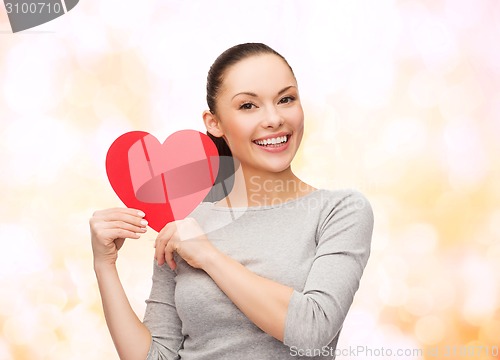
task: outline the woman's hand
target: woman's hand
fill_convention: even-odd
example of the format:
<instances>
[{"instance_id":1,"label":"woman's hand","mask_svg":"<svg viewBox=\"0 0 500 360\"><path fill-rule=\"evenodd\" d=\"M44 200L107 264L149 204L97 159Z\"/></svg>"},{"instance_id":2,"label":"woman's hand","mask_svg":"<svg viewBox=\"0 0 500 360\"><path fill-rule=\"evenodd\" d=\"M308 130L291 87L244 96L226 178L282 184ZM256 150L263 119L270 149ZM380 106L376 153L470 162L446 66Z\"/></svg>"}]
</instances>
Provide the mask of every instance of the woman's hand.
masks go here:
<instances>
[{"instance_id":1,"label":"woman's hand","mask_svg":"<svg viewBox=\"0 0 500 360\"><path fill-rule=\"evenodd\" d=\"M177 267L172 253L175 251L190 265L195 268L202 268L208 258L218 251L207 238L197 222L194 218L185 218L187 219L174 221L167 224L160 232L157 237L155 244L155 258L160 266L166 262L173 271Z\"/></svg>"},{"instance_id":2,"label":"woman's hand","mask_svg":"<svg viewBox=\"0 0 500 360\"><path fill-rule=\"evenodd\" d=\"M94 267L98 264L103 264L114 265L118 255L118 251L122 246L126 238L138 239L140 235L146 232L146 227L147 221L142 218L146 215L142 211L128 208L112 208L94 212L93 216L89 220L91 235L92 246L94 257Z\"/></svg>"}]
</instances>

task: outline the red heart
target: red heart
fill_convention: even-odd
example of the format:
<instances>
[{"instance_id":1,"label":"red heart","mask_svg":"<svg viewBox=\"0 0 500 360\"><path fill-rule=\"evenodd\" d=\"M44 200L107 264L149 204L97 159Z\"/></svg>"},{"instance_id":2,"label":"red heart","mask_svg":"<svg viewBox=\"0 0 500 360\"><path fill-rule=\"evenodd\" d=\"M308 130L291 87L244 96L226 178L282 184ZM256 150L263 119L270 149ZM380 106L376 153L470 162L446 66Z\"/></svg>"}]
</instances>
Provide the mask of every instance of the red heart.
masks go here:
<instances>
[{"instance_id":1,"label":"red heart","mask_svg":"<svg viewBox=\"0 0 500 360\"><path fill-rule=\"evenodd\" d=\"M115 140L109 149L106 158L106 169L108 178L114 191L127 207L135 208L144 211L150 227L159 232L170 221L183 219L193 211L207 195L215 182L219 169L219 158L216 146L208 136L195 130L182 130L171 134L162 145L154 136L146 132L138 131L129 132L122 135Z\"/></svg>"}]
</instances>

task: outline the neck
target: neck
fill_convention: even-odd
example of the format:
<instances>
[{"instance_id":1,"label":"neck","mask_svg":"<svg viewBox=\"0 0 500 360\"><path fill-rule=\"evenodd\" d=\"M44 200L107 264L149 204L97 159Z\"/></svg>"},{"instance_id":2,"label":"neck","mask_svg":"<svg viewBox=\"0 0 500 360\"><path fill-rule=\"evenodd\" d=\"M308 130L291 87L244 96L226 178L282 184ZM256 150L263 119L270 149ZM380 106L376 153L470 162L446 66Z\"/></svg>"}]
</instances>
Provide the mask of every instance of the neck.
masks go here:
<instances>
[{"instance_id":1,"label":"neck","mask_svg":"<svg viewBox=\"0 0 500 360\"><path fill-rule=\"evenodd\" d=\"M290 201L315 190L313 187L301 181L293 172L290 165L287 169L280 172L270 172L259 170L246 168L242 166L235 166L234 185L229 195L224 199L220 201L221 206L232 207L239 207L262 206Z\"/></svg>"}]
</instances>

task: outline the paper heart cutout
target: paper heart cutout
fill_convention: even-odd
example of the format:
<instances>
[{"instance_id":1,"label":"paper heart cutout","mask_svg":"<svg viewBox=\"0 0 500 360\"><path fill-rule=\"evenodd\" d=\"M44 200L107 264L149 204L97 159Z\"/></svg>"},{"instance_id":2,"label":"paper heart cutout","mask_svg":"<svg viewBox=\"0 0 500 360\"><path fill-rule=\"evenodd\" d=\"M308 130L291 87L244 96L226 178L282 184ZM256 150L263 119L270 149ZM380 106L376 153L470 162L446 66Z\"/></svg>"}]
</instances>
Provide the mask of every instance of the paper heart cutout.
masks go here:
<instances>
[{"instance_id":1,"label":"paper heart cutout","mask_svg":"<svg viewBox=\"0 0 500 360\"><path fill-rule=\"evenodd\" d=\"M136 131L126 133L117 138L109 148L106 158L106 169L108 178L114 191L127 207L139 209L145 212L148 225L158 232L169 222L183 219L193 211L209 193L213 186L219 170L219 158L216 146L208 136L195 130L182 130L171 134L162 145L153 135L146 132Z\"/></svg>"}]
</instances>

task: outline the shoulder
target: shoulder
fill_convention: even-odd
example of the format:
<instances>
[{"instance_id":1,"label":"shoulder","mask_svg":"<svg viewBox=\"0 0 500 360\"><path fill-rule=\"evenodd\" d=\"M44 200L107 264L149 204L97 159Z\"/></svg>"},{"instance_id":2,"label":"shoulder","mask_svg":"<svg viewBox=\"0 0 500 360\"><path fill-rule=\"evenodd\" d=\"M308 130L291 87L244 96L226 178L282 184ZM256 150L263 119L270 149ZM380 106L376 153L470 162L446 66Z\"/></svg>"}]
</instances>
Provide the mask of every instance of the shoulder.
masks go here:
<instances>
[{"instance_id":1,"label":"shoulder","mask_svg":"<svg viewBox=\"0 0 500 360\"><path fill-rule=\"evenodd\" d=\"M365 194L356 189L337 189L333 190L327 189L320 189L322 201L325 210L327 211L335 209L347 209L356 210L360 211L364 209L368 212L372 212L372 208L371 204L369 200Z\"/></svg>"},{"instance_id":2,"label":"shoulder","mask_svg":"<svg viewBox=\"0 0 500 360\"><path fill-rule=\"evenodd\" d=\"M374 219L374 215L372 206L366 195L358 190L354 189L339 189L335 190L321 189L320 229L333 222L340 223L357 223L369 227L373 227Z\"/></svg>"}]
</instances>

